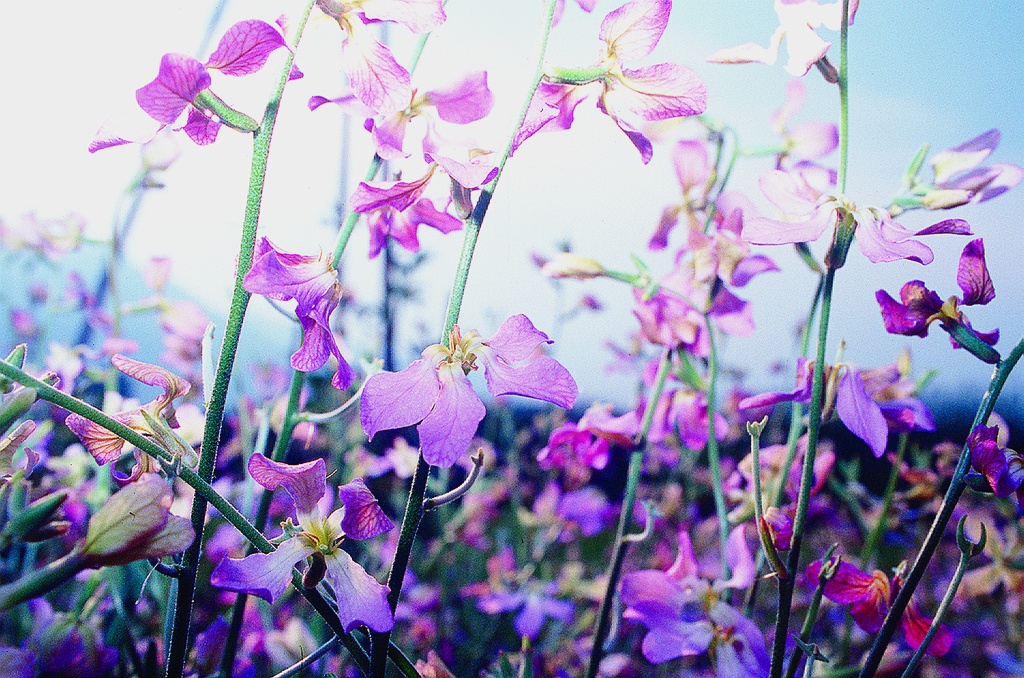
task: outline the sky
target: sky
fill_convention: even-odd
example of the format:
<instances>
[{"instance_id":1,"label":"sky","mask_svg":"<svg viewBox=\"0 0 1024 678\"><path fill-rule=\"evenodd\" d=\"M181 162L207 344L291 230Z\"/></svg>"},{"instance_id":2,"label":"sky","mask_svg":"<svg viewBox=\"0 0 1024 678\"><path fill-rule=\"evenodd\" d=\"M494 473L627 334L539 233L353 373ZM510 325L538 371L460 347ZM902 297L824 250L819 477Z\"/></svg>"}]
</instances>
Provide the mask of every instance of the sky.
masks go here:
<instances>
[{"instance_id":1,"label":"sky","mask_svg":"<svg viewBox=\"0 0 1024 678\"><path fill-rule=\"evenodd\" d=\"M612 281L551 285L531 264L531 254L551 255L562 241L611 268L629 270L631 253L667 273L673 252L650 253L645 245L663 207L678 194L666 144L656 145L654 159L646 167L622 133L590 103L583 103L571 131L534 137L509 162L487 216L473 265L460 324L488 335L509 315L523 312L558 339L553 350L580 382L583 405L595 399L627 405L634 391L630 379L606 372L608 340L624 343L634 329L631 291ZM138 150L127 146L90 155L85 150L100 124L134 104L134 90L153 79L164 52L198 53L214 3L106 1L102 3L71 3L43 16L33 3L13 3L0 27L0 60L8 101L0 120L0 219L34 211L43 218L80 213L94 238L107 238L121 192L138 168ZM924 141L941 150L997 126L1004 140L990 160L1023 164L1024 61L1018 49L1024 17L1014 1L902 3L863 0L850 36L851 132L849 195L862 204L887 205L906 165ZM338 27L327 20L312 20L296 59L306 77L289 85L274 138L259 232L287 250L311 252L332 247L338 208L373 154L360 123L327 106L311 113L305 105L311 95L338 96L343 90ZM179 138L180 157L162 177L165 187L147 195L125 254L140 270L152 256L171 256L174 288L199 300L218 324L227 314L252 145L245 136L224 129L216 144L201 149ZM647 62L673 61L692 67L709 86L708 114L734 127L744 147L773 142L768 116L782 101L788 76L780 66L708 64L704 58L718 49L753 40L765 44L776 23L769 0L676 0L668 30ZM974 403L992 371L961 351L953 353L941 331L923 339L886 336L873 295L880 287L895 295L905 281L919 278L944 297L957 293L955 268L964 239L950 236L929 241L937 260L926 268L912 262L872 265L856 252L837 278L830 353L845 339L845 358L865 368L891 361L904 346L910 346L918 371L942 368L926 395L934 400L967 394ZM429 40L415 81L428 89L469 70L486 69L497 100L492 116L466 131L482 148L503 148L527 86L543 9L541 1L449 0L447 21ZM765 366L792 357L794 328L806 311L815 282L786 247L764 249L785 271L760 277L741 292L755 304L756 335L724 342L725 362L748 373L752 388L790 388L792 368L774 374ZM957 211L985 241L998 297L991 306L970 311L978 329L1001 328L1004 353L1023 334L1020 214L1024 213L1024 191L1018 190L991 202ZM462 239L421 230L426 263L412 278L418 299L401 310L400 357L409 360L438 334ZM550 36L548 64L570 66L590 64L598 53L600 20L617 2L601 0L591 15L569 0L563 21ZM259 299L254 299L241 344L241 360L284 359L297 341L292 327ZM380 261L368 261L366 227L359 225L345 258L343 277L362 304L379 298ZM261 75L236 80L214 76L214 92L257 119L281 61L278 54ZM237 20L296 15L300 2L249 0L227 3L215 36ZM837 120L837 92L813 72L805 78L809 101L798 120ZM346 338L354 351L380 352L373 318L359 317L346 322ZM741 161L733 182L768 210L755 187L769 160ZM558 327L555 316L589 292L606 308ZM398 26L389 35L399 60L407 58L415 38ZM911 229L926 226L949 213L910 213L900 220ZM1012 380L1004 408L1016 407L1022 388ZM9 268L0 273L3 286L15 284ZM677 135L697 134L696 128L682 126ZM838 62L838 43L829 54Z\"/></svg>"}]
</instances>

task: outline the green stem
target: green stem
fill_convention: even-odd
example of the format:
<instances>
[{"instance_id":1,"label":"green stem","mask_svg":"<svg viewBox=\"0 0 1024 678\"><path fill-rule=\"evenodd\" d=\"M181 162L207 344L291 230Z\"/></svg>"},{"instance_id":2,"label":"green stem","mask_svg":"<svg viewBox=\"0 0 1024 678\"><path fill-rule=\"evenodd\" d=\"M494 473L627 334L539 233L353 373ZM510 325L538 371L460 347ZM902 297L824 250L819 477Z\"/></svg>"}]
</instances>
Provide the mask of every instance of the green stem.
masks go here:
<instances>
[{"instance_id":1,"label":"green stem","mask_svg":"<svg viewBox=\"0 0 1024 678\"><path fill-rule=\"evenodd\" d=\"M840 194L845 193L847 180L848 152L849 144L849 95L848 72L848 50L849 10L850 0L843 0L840 35L840 60L838 82L840 97L840 153L837 180L837 187Z\"/></svg>"},{"instance_id":2,"label":"green stem","mask_svg":"<svg viewBox=\"0 0 1024 678\"><path fill-rule=\"evenodd\" d=\"M295 28L295 32L274 93L267 105L259 130L255 134L249 186L246 202L234 288L228 319L225 327L211 399L208 405L197 473L207 483L212 482L225 410L225 405L239 339L250 295L243 287L243 281L252 263L271 140L281 101L294 59L294 51L300 40L315 0L308 0ZM190 620L208 501L198 494L192 504L191 521L197 537L181 559L182 570L178 581L165 675L169 678L179 678L183 674L187 655Z\"/></svg>"},{"instance_id":3,"label":"green stem","mask_svg":"<svg viewBox=\"0 0 1024 678\"><path fill-rule=\"evenodd\" d=\"M970 448L965 444L963 448L948 489L913 565L889 610L860 672L861 678L870 678L877 670L884 652L899 625L909 601L943 536L945 529L966 486L965 477L970 469ZM988 389L984 395L971 426L971 430L987 421L1007 379L1024 352L1023 338L1006 357L997 364Z\"/></svg>"},{"instance_id":4,"label":"green stem","mask_svg":"<svg viewBox=\"0 0 1024 678\"><path fill-rule=\"evenodd\" d=\"M333 251L331 261L332 266L336 268L339 264L342 255L348 243L357 222L361 214L350 209L340 230ZM384 160L379 155L375 153L364 177L364 181L370 181L374 180Z\"/></svg>"},{"instance_id":5,"label":"green stem","mask_svg":"<svg viewBox=\"0 0 1024 678\"><path fill-rule=\"evenodd\" d=\"M270 458L275 461L283 461L287 452L295 426L298 420L297 414L305 373L294 369L288 399L280 433ZM219 671L220 676L229 677L233 675L233 667L238 645L238 641L244 617L244 611L249 595L240 592L236 597L231 610L228 632L225 639ZM260 501L253 523L256 529L261 531L266 527L273 491L264 489L260 497ZM247 553L253 553L251 546ZM256 451L262 452L262 448Z\"/></svg>"},{"instance_id":6,"label":"green stem","mask_svg":"<svg viewBox=\"0 0 1024 678\"><path fill-rule=\"evenodd\" d=\"M808 609L801 630L800 639L805 645L809 642L823 596L823 590L830 578L826 575L827 570L826 561L822 565L822 569L819 575L817 585L814 592L811 603ZM786 673L786 678L794 678L798 669L800 657L803 651L798 643L791 658Z\"/></svg>"},{"instance_id":7,"label":"green stem","mask_svg":"<svg viewBox=\"0 0 1024 678\"><path fill-rule=\"evenodd\" d=\"M920 645L915 652L903 673L901 678L913 678L916 669L935 636L941 628L941 624L947 611L953 600L964 575L971 556L970 552L961 552L959 560L951 581L940 603L930 626Z\"/></svg>"},{"instance_id":8,"label":"green stem","mask_svg":"<svg viewBox=\"0 0 1024 678\"><path fill-rule=\"evenodd\" d=\"M652 424L657 401L661 396L671 365L671 349L665 348L660 361L655 381L649 396L633 451L630 456L625 489L613 550L613 555L609 570L586 674L587 678L596 678L604 652L604 646L610 631L612 619L612 609L618 582L629 541L627 533L634 510L637 490L642 469L647 436Z\"/></svg>"},{"instance_id":9,"label":"green stem","mask_svg":"<svg viewBox=\"0 0 1024 678\"><path fill-rule=\"evenodd\" d=\"M77 549L65 556L39 569L33 569L26 575L10 583L0 587L0 611L9 609L14 606L42 595L67 582L88 566L86 559Z\"/></svg>"},{"instance_id":10,"label":"green stem","mask_svg":"<svg viewBox=\"0 0 1024 678\"><path fill-rule=\"evenodd\" d=\"M717 403L718 360L714 326L709 315L704 316L709 345L708 366L708 383L706 391L708 426L707 455L711 478L711 485L718 522L720 543L723 547L720 549L723 580L728 579L730 575L725 546L728 540L729 530L729 522L724 495L719 448L715 423L715 415Z\"/></svg>"},{"instance_id":11,"label":"green stem","mask_svg":"<svg viewBox=\"0 0 1024 678\"><path fill-rule=\"evenodd\" d=\"M908 445L909 435L901 432L898 439L896 454L896 458L884 491L882 504L879 515L862 548L860 568L866 571L874 557L875 551L886 528L887 518L892 505L895 489Z\"/></svg>"},{"instance_id":12,"label":"green stem","mask_svg":"<svg viewBox=\"0 0 1024 678\"><path fill-rule=\"evenodd\" d=\"M332 636L331 638L315 650L309 655L282 671L274 675L273 678L289 678L299 675L331 650L341 640L336 636ZM223 675L229 676L232 674L228 673Z\"/></svg>"},{"instance_id":13,"label":"green stem","mask_svg":"<svg viewBox=\"0 0 1024 678\"><path fill-rule=\"evenodd\" d=\"M535 92L543 76L543 67L548 38L551 29L556 1L550 0L547 5L534 76L527 93L526 99L499 164L496 176L481 192L471 215L465 224L463 245L454 280L440 342L445 343L458 321L473 256L481 227L495 189L508 159L512 152L514 140L525 119ZM422 514L422 505L429 473L429 467L421 452L413 479L400 532L399 541L388 582L390 590L389 601L393 611L400 597L403 581ZM372 634L372 677L383 678L386 667L388 642L391 632Z\"/></svg>"},{"instance_id":14,"label":"green stem","mask_svg":"<svg viewBox=\"0 0 1024 678\"><path fill-rule=\"evenodd\" d=\"M810 405L807 449L803 460L802 475L793 527L793 535L786 569L792 575L785 580L780 580L777 619L773 647L770 678L781 678L793 595L810 497L810 492L814 479L814 465L821 422L825 355L835 269L829 268L826 274L823 287L816 359L813 376L811 401Z\"/></svg>"}]
</instances>

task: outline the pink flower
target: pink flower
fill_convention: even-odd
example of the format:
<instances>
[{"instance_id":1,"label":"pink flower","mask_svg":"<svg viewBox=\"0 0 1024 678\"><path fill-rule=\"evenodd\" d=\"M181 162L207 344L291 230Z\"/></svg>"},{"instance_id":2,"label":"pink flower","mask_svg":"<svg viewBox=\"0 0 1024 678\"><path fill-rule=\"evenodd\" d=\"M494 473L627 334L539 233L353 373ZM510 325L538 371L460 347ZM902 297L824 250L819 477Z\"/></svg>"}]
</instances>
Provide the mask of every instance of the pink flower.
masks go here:
<instances>
[{"instance_id":1,"label":"pink flower","mask_svg":"<svg viewBox=\"0 0 1024 678\"><path fill-rule=\"evenodd\" d=\"M370 24L385 21L400 23L416 34L429 32L444 22L446 18L441 0L360 0L356 2L347 2L340 0L318 0L317 5L325 14L336 20L345 34L342 44L342 65L354 93L361 102L376 113L386 115L399 111L408 106L412 95L409 72L397 62L389 49L375 38Z\"/></svg>"},{"instance_id":2,"label":"pink flower","mask_svg":"<svg viewBox=\"0 0 1024 678\"><path fill-rule=\"evenodd\" d=\"M573 70L569 69L549 73L534 95L526 120L513 141L513 149L541 129L568 129L572 124L574 109L587 95L583 88L599 82L602 88L597 104L621 129L640 152L644 164L649 161L653 152L651 142L638 130L644 121L654 121L699 114L706 109L706 86L692 70L677 64L663 63L634 69L626 68L624 64L644 58L652 52L667 27L672 0L632 0L605 16L598 37L605 42L604 55L593 67Z\"/></svg>"},{"instance_id":3,"label":"pink flower","mask_svg":"<svg viewBox=\"0 0 1024 678\"><path fill-rule=\"evenodd\" d=\"M467 450L485 411L484 405L474 391L467 374L483 363L488 391L494 396L519 395L544 400L565 408L572 407L578 392L576 384L566 369L553 359L536 351L543 343L552 343L545 334L537 330L525 315L516 315L506 320L491 338L484 340L475 330L462 335L456 326L446 345L434 344L423 350L422 357L400 372L381 372L370 377L364 385L360 403L360 419L364 430L371 439L380 431L417 425L423 457L431 464L446 468L452 466Z\"/></svg>"},{"instance_id":4,"label":"pink flower","mask_svg":"<svg viewBox=\"0 0 1024 678\"><path fill-rule=\"evenodd\" d=\"M322 252L316 256L287 253L277 249L267 238L261 238L257 244L252 267L242 283L247 291L280 301L293 300L297 302L295 310L303 331L302 346L290 357L293 369L306 372L320 369L332 355L338 360L338 369L331 382L338 389L348 388L354 377L354 373L342 354L329 324L329 316L339 304L343 290L328 256Z\"/></svg>"}]
</instances>

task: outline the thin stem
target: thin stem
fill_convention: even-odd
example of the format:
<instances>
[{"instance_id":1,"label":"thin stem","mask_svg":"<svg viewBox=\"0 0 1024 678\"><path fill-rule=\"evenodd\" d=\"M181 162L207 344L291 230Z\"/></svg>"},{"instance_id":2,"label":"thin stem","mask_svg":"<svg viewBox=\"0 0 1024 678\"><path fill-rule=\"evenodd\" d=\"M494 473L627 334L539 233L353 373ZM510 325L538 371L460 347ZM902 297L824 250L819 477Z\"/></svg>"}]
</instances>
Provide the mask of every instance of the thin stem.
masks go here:
<instances>
[{"instance_id":1,"label":"thin stem","mask_svg":"<svg viewBox=\"0 0 1024 678\"><path fill-rule=\"evenodd\" d=\"M801 630L800 639L805 645L809 642L813 628L815 624L823 595L824 588L830 578L827 574L828 569L827 565L828 557L821 569L811 603L807 611ZM786 678L794 678L798 669L800 657L803 651L798 643L786 670ZM809 661L813 662L813 658Z\"/></svg>"},{"instance_id":2,"label":"thin stem","mask_svg":"<svg viewBox=\"0 0 1024 678\"><path fill-rule=\"evenodd\" d=\"M714 326L709 315L704 316L709 345L708 366L708 379L706 393L708 425L707 453L711 479L712 490L718 523L720 543L724 546L720 549L723 580L728 579L730 570L724 547L728 540L729 530L729 520L725 501L715 420L717 401L718 359Z\"/></svg>"},{"instance_id":3,"label":"thin stem","mask_svg":"<svg viewBox=\"0 0 1024 678\"><path fill-rule=\"evenodd\" d=\"M227 395L239 339L250 295L242 285L252 263L271 140L285 86L288 80L294 58L294 51L300 40L315 0L308 0L295 28L295 32L279 78L276 90L268 103L259 129L255 134L249 186L246 202L234 288L228 319L225 327L211 399L208 405L197 473L207 483L212 481L220 439ZM169 678L178 678L184 673L195 584L202 545L208 500L197 494L192 504L191 521L197 537L182 558L182 572L178 582L165 674Z\"/></svg>"},{"instance_id":4,"label":"thin stem","mask_svg":"<svg viewBox=\"0 0 1024 678\"><path fill-rule=\"evenodd\" d=\"M587 678L596 678L604 652L604 646L611 628L613 603L616 596L616 590L626 552L630 542L627 532L634 510L637 490L642 469L647 436L652 424L657 401L660 397L665 385L671 364L671 349L665 347L662 356L633 450L630 457L624 494L613 550L613 555L609 570L586 674Z\"/></svg>"},{"instance_id":5,"label":"thin stem","mask_svg":"<svg viewBox=\"0 0 1024 678\"><path fill-rule=\"evenodd\" d=\"M355 226L361 214L350 209L340 230L333 251L331 261L332 266L336 268L339 264L342 255L349 241ZM376 153L372 159L363 180L368 181L374 180L384 160Z\"/></svg>"},{"instance_id":6,"label":"thin stem","mask_svg":"<svg viewBox=\"0 0 1024 678\"><path fill-rule=\"evenodd\" d=\"M942 538L956 505L966 486L965 478L970 468L970 449L965 443L949 486L924 542L899 592L889 610L859 674L863 678L870 678L877 670L884 652L892 638L914 591ZM1024 352L1023 338L1006 357L996 366L988 389L984 395L972 423L971 430L987 421L1007 379Z\"/></svg>"},{"instance_id":7,"label":"thin stem","mask_svg":"<svg viewBox=\"0 0 1024 678\"><path fill-rule=\"evenodd\" d=\"M942 621L956 593L964 575L971 556L970 552L961 552L953 577L937 609L931 625L921 643L915 652L903 673L901 678L912 678L917 667L934 638L940 629Z\"/></svg>"},{"instance_id":8,"label":"thin stem","mask_svg":"<svg viewBox=\"0 0 1024 678\"><path fill-rule=\"evenodd\" d=\"M288 678L299 675L303 671L310 667L323 656L337 645L340 639L335 635L309 655L286 669L274 675L273 678ZM229 676L230 674L223 674Z\"/></svg>"},{"instance_id":9,"label":"thin stem","mask_svg":"<svg viewBox=\"0 0 1024 678\"><path fill-rule=\"evenodd\" d=\"M539 46L535 72L522 109L499 164L496 176L480 193L473 211L465 225L463 245L453 284L440 341L445 343L458 321L469 272L480 230L495 189L508 159L512 152L515 136L522 126L535 92L541 81L548 38L552 25L556 0L548 0ZM394 561L388 580L390 606L394 610L400 597L402 585L417 531L422 515L422 505L430 468L420 452L404 515ZM372 677L384 678L390 632L372 634Z\"/></svg>"},{"instance_id":10,"label":"thin stem","mask_svg":"<svg viewBox=\"0 0 1024 678\"><path fill-rule=\"evenodd\" d=\"M892 505L895 489L908 445L909 435L901 432L898 439L895 461L884 491L882 505L876 522L865 541L861 554L860 568L866 571L874 556L875 551L886 528L887 518Z\"/></svg>"},{"instance_id":11,"label":"thin stem","mask_svg":"<svg viewBox=\"0 0 1024 678\"><path fill-rule=\"evenodd\" d=\"M848 153L849 143L849 95L848 72L848 48L849 14L850 0L843 0L840 35L840 60L838 82L840 97L840 153L837 180L837 187L840 194L845 193L847 180Z\"/></svg>"},{"instance_id":12,"label":"thin stem","mask_svg":"<svg viewBox=\"0 0 1024 678\"><path fill-rule=\"evenodd\" d=\"M779 598L770 674L770 678L780 678L782 673L791 607L811 491L814 480L814 465L821 422L824 367L828 327L833 289L835 269L829 268L826 274L823 287L816 359L813 375L812 394L810 405L807 448L804 456L801 481L793 527L793 535L786 569L792 575L779 583Z\"/></svg>"}]
</instances>

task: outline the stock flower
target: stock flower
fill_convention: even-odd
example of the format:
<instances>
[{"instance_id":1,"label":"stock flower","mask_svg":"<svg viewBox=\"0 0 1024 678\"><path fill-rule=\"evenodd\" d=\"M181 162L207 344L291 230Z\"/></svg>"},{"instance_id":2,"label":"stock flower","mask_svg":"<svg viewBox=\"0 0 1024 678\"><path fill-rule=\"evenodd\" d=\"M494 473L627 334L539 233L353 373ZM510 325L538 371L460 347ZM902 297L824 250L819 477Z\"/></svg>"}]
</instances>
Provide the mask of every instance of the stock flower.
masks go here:
<instances>
[{"instance_id":1,"label":"stock flower","mask_svg":"<svg viewBox=\"0 0 1024 678\"><path fill-rule=\"evenodd\" d=\"M752 41L736 47L719 50L707 58L708 62L729 64L750 63L756 62L772 65L776 62L782 39L786 39L789 60L786 66L787 73L799 77L805 75L811 67L825 56L831 44L820 37L815 31L823 26L833 31L840 31L843 5L842 0L822 5L816 0L775 0L774 9L778 17L779 25L771 37L767 48ZM860 0L852 0L849 4L849 24L853 23Z\"/></svg>"},{"instance_id":2,"label":"stock flower","mask_svg":"<svg viewBox=\"0 0 1024 678\"><path fill-rule=\"evenodd\" d=\"M965 346L988 363L998 359L998 354L991 350L987 352L975 342L970 342L971 336L990 347L996 344L1000 335L998 329L988 333L976 332L960 310L960 306L985 305L994 299L995 293L993 284L986 265L983 240L979 238L968 243L961 254L957 272L957 283L963 293L962 297L952 296L944 303L934 291L927 288L922 281L914 280L902 285L899 302L883 290L878 290L876 294L887 333L911 336L927 337L929 327L932 322L938 321L943 329L950 333L954 347Z\"/></svg>"},{"instance_id":3,"label":"stock flower","mask_svg":"<svg viewBox=\"0 0 1024 678\"><path fill-rule=\"evenodd\" d=\"M927 209L946 209L973 202L983 202L998 196L1016 186L1024 177L1024 170L1015 165L1007 163L997 163L990 166L979 166L997 146L1002 136L998 129L991 129L952 148L937 153L932 159L931 164L934 171L934 185L923 193L920 201Z\"/></svg>"},{"instance_id":4,"label":"stock flower","mask_svg":"<svg viewBox=\"0 0 1024 678\"><path fill-rule=\"evenodd\" d=\"M362 103L376 113L385 115L399 111L408 106L411 98L410 74L395 59L390 50L376 39L371 25L385 21L400 23L414 33L426 33L441 25L446 20L442 0L317 0L317 5L322 12L336 21L345 34L342 43L342 67L355 94Z\"/></svg>"},{"instance_id":5,"label":"stock flower","mask_svg":"<svg viewBox=\"0 0 1024 678\"><path fill-rule=\"evenodd\" d=\"M538 352L540 345L552 342L545 334L536 329L526 316L519 314L506 319L492 337L485 340L474 330L462 335L457 326L451 332L446 345L434 344L424 349L421 358L399 372L381 372L370 377L365 383L360 401L360 422L370 439L380 431L416 425L424 458L433 465L449 468L466 452L479 423L485 414L484 405L474 391L467 375L483 363L487 387L492 396L517 395L544 400L565 408L572 407L578 392L576 383L566 369L555 360Z\"/></svg>"},{"instance_id":6,"label":"stock flower","mask_svg":"<svg viewBox=\"0 0 1024 678\"><path fill-rule=\"evenodd\" d=\"M731 532L724 547L727 562L733 574L728 580L717 579L710 583L701 577L689 536L685 531L680 531L678 538L679 549L675 560L667 571L647 570L629 573L622 577L621 601L628 606L623 616L640 622L649 629L642 643L642 653L651 663L660 663L680 657L710 653L714 660L717 675L721 677L746 676L757 678L767 674L769 659L763 635L759 627L725 602L723 592L727 589L745 589L754 581L755 566L740 525Z\"/></svg>"},{"instance_id":7,"label":"stock flower","mask_svg":"<svg viewBox=\"0 0 1024 678\"><path fill-rule=\"evenodd\" d=\"M862 374L849 364L825 368L824 383L832 382L838 374L838 382L835 388L835 409L840 418L850 431L863 440L877 458L883 455L887 444L889 428L880 406L868 396ZM796 388L790 392L769 392L745 398L738 405L741 410L753 409L774 405L780 402L792 402L809 403L812 396L814 361L799 357L797 367ZM823 403L823 411L828 411L833 403ZM839 366L844 368L839 375Z\"/></svg>"},{"instance_id":8,"label":"stock flower","mask_svg":"<svg viewBox=\"0 0 1024 678\"><path fill-rule=\"evenodd\" d=\"M897 595L901 582L901 575L898 571L891 581L881 570L875 570L869 575L847 562L841 561L834 577L824 585L824 596L841 605L850 605L850 613L858 627L870 634L877 633L880 629L891 602ZM932 623L931 619L923 615L912 598L901 619L901 625L906 642L915 650L919 647ZM947 653L952 646L953 636L943 624L926 651L933 656L941 656ZM809 582L817 582L822 568L822 561L818 560L807 566L806 577Z\"/></svg>"},{"instance_id":9,"label":"stock flower","mask_svg":"<svg viewBox=\"0 0 1024 678\"><path fill-rule=\"evenodd\" d=\"M637 148L645 164L651 159L653 151L651 143L639 130L643 122L695 115L706 110L706 86L692 70L677 64L663 63L632 69L625 66L649 55L660 40L667 25L672 4L670 0L632 0L605 16L598 36L605 44L604 52L597 64L589 68L560 70L548 73L534 94L526 119L513 140L513 150L541 129L564 130L571 126L575 108L588 94L583 88L599 82L602 89L597 102L597 107L611 118Z\"/></svg>"},{"instance_id":10,"label":"stock flower","mask_svg":"<svg viewBox=\"0 0 1024 678\"><path fill-rule=\"evenodd\" d=\"M997 497L1005 498L1016 492L1018 503L1024 505L1024 459L1015 451L1001 446L997 440L998 428L980 425L972 431L967 440L967 446L970 452L971 465L978 473L982 474Z\"/></svg>"},{"instance_id":11,"label":"stock flower","mask_svg":"<svg viewBox=\"0 0 1024 678\"><path fill-rule=\"evenodd\" d=\"M788 123L791 116L804 106L806 99L806 89L801 79L792 79L787 86L786 99L783 105L772 114L771 121L773 129L783 140L783 155L804 160L813 160L821 158L829 154L837 148L839 140L837 126L830 122L802 122L789 127Z\"/></svg>"},{"instance_id":12,"label":"stock flower","mask_svg":"<svg viewBox=\"0 0 1024 678\"><path fill-rule=\"evenodd\" d=\"M409 156L404 150L407 125L418 117L425 117L431 126L435 117L445 122L455 124L467 124L484 118L493 109L494 97L487 84L487 71L474 71L447 85L422 92L412 90L411 101L405 107L378 120L369 117L363 124L372 134L378 155L387 161ZM335 103L347 108L351 96L345 96L337 99L327 99L323 97L313 97L308 104L311 111L326 103Z\"/></svg>"},{"instance_id":13,"label":"stock flower","mask_svg":"<svg viewBox=\"0 0 1024 678\"><path fill-rule=\"evenodd\" d=\"M280 250L264 237L257 244L252 265L242 284L247 291L280 301L295 300L297 304L295 310L303 331L302 342L298 350L293 353L290 361L293 368L305 372L316 370L323 366L333 354L339 365L331 383L338 389L348 388L354 378L354 373L342 354L329 324L329 316L340 302L343 290L329 256L322 252L315 256L288 253Z\"/></svg>"},{"instance_id":14,"label":"stock flower","mask_svg":"<svg viewBox=\"0 0 1024 678\"><path fill-rule=\"evenodd\" d=\"M325 461L321 459L295 465L276 462L257 452L250 460L248 468L254 480L269 491L283 486L294 503L298 525L286 521L283 525L287 538L270 554L255 553L241 559L224 558L211 573L211 584L220 588L251 594L273 603L291 583L293 567L302 559L311 559L303 583L310 588L320 581L306 581L320 568L319 575L328 577L334 589L340 619L347 632L363 624L378 632L389 631L393 625L392 613L387 601L388 587L380 584L350 557L341 547L345 538L364 540L383 534L394 527L362 480L358 479L337 488L342 507L325 516L317 505L327 492Z\"/></svg>"},{"instance_id":15,"label":"stock flower","mask_svg":"<svg viewBox=\"0 0 1024 678\"><path fill-rule=\"evenodd\" d=\"M139 433L152 439L176 456L189 456L193 449L173 433L172 429L178 427L173 400L188 393L191 387L189 382L160 367L138 361L116 353L111 358L112 365L122 373L146 385L160 387L163 393L147 404L113 415L113 419ZM85 447L100 465L116 460L120 457L126 441L109 430L77 414L73 413L68 415L65 422L68 428L79 437Z\"/></svg>"},{"instance_id":16,"label":"stock flower","mask_svg":"<svg viewBox=\"0 0 1024 678\"><path fill-rule=\"evenodd\" d=\"M938 233L971 234L967 222L959 219L950 219L932 225L916 232L911 232L895 221L886 210L873 207L858 207L845 196L824 194L814 188L799 174L772 169L759 180L762 192L783 214L783 219L773 219L757 215L746 218L742 230L743 239L752 244L771 245L814 242L828 229L847 224L854 227L860 249L871 262L876 263L909 259L925 265L934 259L931 249L913 238Z\"/></svg>"},{"instance_id":17,"label":"stock flower","mask_svg":"<svg viewBox=\"0 0 1024 678\"><path fill-rule=\"evenodd\" d=\"M238 77L251 74L260 70L274 51L286 46L284 37L277 28L261 20L246 20L232 25L222 37L216 49L205 63L187 55L169 52L162 57L158 74L154 80L136 91L136 99L140 108L160 126L155 129L139 130L139 134L122 136L118 130L100 129L89 148L90 152L129 143L142 143L150 141L165 127L173 123L187 110L187 120L182 129L196 145L206 145L214 142L222 123L240 131L255 132L259 124L247 116L232 110L209 89L212 82L209 69L218 70L225 74Z\"/></svg>"}]
</instances>

